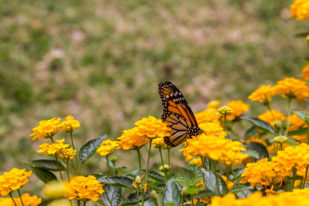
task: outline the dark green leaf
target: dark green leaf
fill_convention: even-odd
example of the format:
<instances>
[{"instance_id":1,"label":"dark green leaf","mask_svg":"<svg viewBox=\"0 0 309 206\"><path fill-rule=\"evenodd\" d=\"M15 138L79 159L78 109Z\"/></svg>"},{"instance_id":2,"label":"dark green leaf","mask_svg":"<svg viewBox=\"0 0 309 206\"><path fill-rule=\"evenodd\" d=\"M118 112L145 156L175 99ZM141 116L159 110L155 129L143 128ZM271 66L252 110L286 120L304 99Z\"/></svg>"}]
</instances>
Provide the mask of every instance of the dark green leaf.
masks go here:
<instances>
[{"instance_id":1,"label":"dark green leaf","mask_svg":"<svg viewBox=\"0 0 309 206\"><path fill-rule=\"evenodd\" d=\"M221 177L220 175L217 175L217 182L216 184L216 177L213 171L209 171L202 168L201 170L202 172L203 180L205 184L205 187L216 194L216 195L223 195L227 193L227 187L225 182ZM219 190L220 194L218 192L217 184L218 182Z\"/></svg>"},{"instance_id":2,"label":"dark green leaf","mask_svg":"<svg viewBox=\"0 0 309 206\"><path fill-rule=\"evenodd\" d=\"M171 204L169 203L173 203L174 206L179 206L181 203L181 192L179 187L173 180L169 180L166 185L166 189L164 193L163 202L165 206Z\"/></svg>"},{"instance_id":3,"label":"dark green leaf","mask_svg":"<svg viewBox=\"0 0 309 206\"><path fill-rule=\"evenodd\" d=\"M32 170L35 175L41 180L45 183L46 183L53 180L57 180L57 177L51 172L45 169L37 167L32 167Z\"/></svg>"},{"instance_id":4,"label":"dark green leaf","mask_svg":"<svg viewBox=\"0 0 309 206\"><path fill-rule=\"evenodd\" d=\"M252 123L256 126L273 134L275 133L275 132L271 125L268 123L259 119L254 117L242 116L239 118L244 119L250 121Z\"/></svg>"},{"instance_id":5,"label":"dark green leaf","mask_svg":"<svg viewBox=\"0 0 309 206\"><path fill-rule=\"evenodd\" d=\"M106 138L106 136L102 136L104 137L99 137L99 138L88 141L85 145L82 146L79 152L79 156L81 163L84 163L95 153L97 149Z\"/></svg>"},{"instance_id":6,"label":"dark green leaf","mask_svg":"<svg viewBox=\"0 0 309 206\"><path fill-rule=\"evenodd\" d=\"M269 158L269 155L266 147L262 144L254 142L249 142L247 145L247 150L253 150L257 152L259 156L259 158L267 158L265 157Z\"/></svg>"},{"instance_id":7,"label":"dark green leaf","mask_svg":"<svg viewBox=\"0 0 309 206\"><path fill-rule=\"evenodd\" d=\"M242 187L237 187L230 190L229 189L229 193L236 193L251 189L250 187L244 186Z\"/></svg>"},{"instance_id":8,"label":"dark green leaf","mask_svg":"<svg viewBox=\"0 0 309 206\"><path fill-rule=\"evenodd\" d=\"M58 161L58 165L56 160L40 159L38 160L33 160L29 163L31 163L31 167L38 167L53 171L64 171L66 168L59 162Z\"/></svg>"},{"instance_id":9,"label":"dark green leaf","mask_svg":"<svg viewBox=\"0 0 309 206\"><path fill-rule=\"evenodd\" d=\"M164 182L164 176L163 176L158 173L154 171L148 171L148 176L155 180L162 182ZM144 172L147 170L143 170Z\"/></svg>"},{"instance_id":10,"label":"dark green leaf","mask_svg":"<svg viewBox=\"0 0 309 206\"><path fill-rule=\"evenodd\" d=\"M244 137L245 140L249 138L250 137L251 137L257 132L257 128L254 126L253 126L247 130Z\"/></svg>"},{"instance_id":11,"label":"dark green leaf","mask_svg":"<svg viewBox=\"0 0 309 206\"><path fill-rule=\"evenodd\" d=\"M307 122L306 119L307 118L309 117L309 114L305 112L299 111L294 111L295 114L301 119L306 122Z\"/></svg>"},{"instance_id":12,"label":"dark green leaf","mask_svg":"<svg viewBox=\"0 0 309 206\"><path fill-rule=\"evenodd\" d=\"M288 134L289 136L300 135L304 134L309 130L306 128L302 128L297 130L291 131L289 131Z\"/></svg>"},{"instance_id":13,"label":"dark green leaf","mask_svg":"<svg viewBox=\"0 0 309 206\"><path fill-rule=\"evenodd\" d=\"M105 192L103 194L100 198L101 201L107 206L118 206L120 204L122 196L122 188L120 187L116 187L108 185L105 185L104 188Z\"/></svg>"},{"instance_id":14,"label":"dark green leaf","mask_svg":"<svg viewBox=\"0 0 309 206\"><path fill-rule=\"evenodd\" d=\"M259 157L259 153L257 151L253 150L245 150L247 151L242 151L243 154L248 154L250 158L251 157L258 159Z\"/></svg>"},{"instance_id":15,"label":"dark green leaf","mask_svg":"<svg viewBox=\"0 0 309 206\"><path fill-rule=\"evenodd\" d=\"M123 206L128 205L136 205L138 203L137 198L137 194L135 190L134 192L130 193L128 197L126 198L124 203L122 204ZM146 192L145 195L145 201L151 198L150 192ZM139 202L142 202L142 195L140 191L139 196Z\"/></svg>"},{"instance_id":16,"label":"dark green leaf","mask_svg":"<svg viewBox=\"0 0 309 206\"><path fill-rule=\"evenodd\" d=\"M189 180L192 180L196 178L197 174L192 170L190 170L186 168L180 167L176 167L174 173L175 171L176 176L185 178Z\"/></svg>"},{"instance_id":17,"label":"dark green leaf","mask_svg":"<svg viewBox=\"0 0 309 206\"><path fill-rule=\"evenodd\" d=\"M207 197L216 196L217 194L209 190L204 190L200 191L196 196L195 194L194 198L200 198Z\"/></svg>"},{"instance_id":18,"label":"dark green leaf","mask_svg":"<svg viewBox=\"0 0 309 206\"><path fill-rule=\"evenodd\" d=\"M132 183L133 183L133 179L127 176L104 176L97 178L97 180L106 184L108 184L117 187L124 187L133 188Z\"/></svg>"},{"instance_id":19,"label":"dark green leaf","mask_svg":"<svg viewBox=\"0 0 309 206\"><path fill-rule=\"evenodd\" d=\"M309 32L303 32L290 36L293 38L306 38L309 34Z\"/></svg>"},{"instance_id":20,"label":"dark green leaf","mask_svg":"<svg viewBox=\"0 0 309 206\"><path fill-rule=\"evenodd\" d=\"M187 193L190 195L193 195L201 189L201 187L190 187L187 189Z\"/></svg>"},{"instance_id":21,"label":"dark green leaf","mask_svg":"<svg viewBox=\"0 0 309 206\"><path fill-rule=\"evenodd\" d=\"M292 138L288 136L287 138L289 139L285 142L286 144L295 145L295 146L299 144L297 141Z\"/></svg>"},{"instance_id":22,"label":"dark green leaf","mask_svg":"<svg viewBox=\"0 0 309 206\"><path fill-rule=\"evenodd\" d=\"M47 206L54 200L52 199L47 199L49 200L45 200L41 202L38 206Z\"/></svg>"}]
</instances>

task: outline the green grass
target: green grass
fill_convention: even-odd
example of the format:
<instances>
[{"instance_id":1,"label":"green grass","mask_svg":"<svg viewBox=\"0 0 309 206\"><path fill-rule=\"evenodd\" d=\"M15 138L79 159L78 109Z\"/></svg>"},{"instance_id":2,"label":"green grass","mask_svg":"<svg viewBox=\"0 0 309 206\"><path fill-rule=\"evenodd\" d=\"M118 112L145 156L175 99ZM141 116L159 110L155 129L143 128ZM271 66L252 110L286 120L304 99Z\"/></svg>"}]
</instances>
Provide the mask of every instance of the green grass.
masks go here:
<instances>
[{"instance_id":1,"label":"green grass","mask_svg":"<svg viewBox=\"0 0 309 206\"><path fill-rule=\"evenodd\" d=\"M35 153L25 148L32 148L36 151L38 143L32 144L29 137L32 128L38 124L39 120L65 116L70 113L80 121L82 126L77 134L82 142L106 133L112 138L118 137L122 130L133 127L134 122L148 115L160 116L162 108L156 87L160 81L169 80L176 84L183 92L195 112L203 110L208 101L218 99L224 103L230 100L241 99L249 103L247 96L261 84L274 83L286 76L299 76L306 56L306 43L304 39L294 39L289 37L296 33L306 31L307 22L297 22L289 18L289 1L246 1L242 0L152 1L141 0L113 1L98 1L94 0L82 1L73 0L59 1L54 0L40 1L29 0L22 3L16 0L8 1L0 0L1 5L0 12L1 23L0 32L0 142L1 171L23 163L29 157ZM252 104L251 114L257 114L262 110L256 110L256 104Z\"/></svg>"}]
</instances>

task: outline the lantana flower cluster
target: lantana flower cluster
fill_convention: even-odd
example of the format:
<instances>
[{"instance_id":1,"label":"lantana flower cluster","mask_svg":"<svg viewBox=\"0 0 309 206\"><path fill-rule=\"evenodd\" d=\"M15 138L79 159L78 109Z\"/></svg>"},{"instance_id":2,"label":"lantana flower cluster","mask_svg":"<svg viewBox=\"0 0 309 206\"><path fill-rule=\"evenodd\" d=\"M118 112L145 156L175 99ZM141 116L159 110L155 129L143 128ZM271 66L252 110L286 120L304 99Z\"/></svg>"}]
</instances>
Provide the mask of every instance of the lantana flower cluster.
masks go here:
<instances>
[{"instance_id":1,"label":"lantana flower cluster","mask_svg":"<svg viewBox=\"0 0 309 206\"><path fill-rule=\"evenodd\" d=\"M56 140L56 143L44 143L38 146L41 148L36 152L41 153L42 153L46 155L55 156L57 155L58 156L62 159L70 160L73 159L76 154L76 150L71 148L69 144L64 144L64 139L59 139L61 140Z\"/></svg>"}]
</instances>

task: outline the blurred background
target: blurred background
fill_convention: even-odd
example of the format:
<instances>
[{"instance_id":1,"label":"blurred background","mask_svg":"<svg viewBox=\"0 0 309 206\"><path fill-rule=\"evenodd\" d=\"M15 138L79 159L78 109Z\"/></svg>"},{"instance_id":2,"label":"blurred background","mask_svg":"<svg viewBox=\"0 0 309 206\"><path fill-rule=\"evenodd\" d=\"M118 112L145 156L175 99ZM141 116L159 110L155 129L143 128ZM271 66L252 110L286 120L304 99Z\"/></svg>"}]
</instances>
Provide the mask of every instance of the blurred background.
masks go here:
<instances>
[{"instance_id":1,"label":"blurred background","mask_svg":"<svg viewBox=\"0 0 309 206\"><path fill-rule=\"evenodd\" d=\"M72 115L81 122L81 128L77 129L76 137L81 142L107 134L111 139L121 135L122 130L132 128L137 120L152 115L159 118L162 111L161 102L157 90L158 82L168 80L178 86L185 95L194 112L205 110L207 102L217 99L224 103L230 100L240 99L251 105L250 114L257 115L261 110L257 107L258 103L251 103L246 97L261 84L272 84L286 76L300 77L302 67L305 65L306 45L305 39L291 39L292 35L303 31L306 23L290 19L289 7L292 1L261 0L257 1L237 0L180 0L176 1L158 0L154 1L140 0L115 0L111 1L99 0L67 0L63 1L53 0L36 1L0 0L0 88L0 171L23 166L24 161L34 157L40 141L32 142L29 136L40 120Z\"/></svg>"}]
</instances>

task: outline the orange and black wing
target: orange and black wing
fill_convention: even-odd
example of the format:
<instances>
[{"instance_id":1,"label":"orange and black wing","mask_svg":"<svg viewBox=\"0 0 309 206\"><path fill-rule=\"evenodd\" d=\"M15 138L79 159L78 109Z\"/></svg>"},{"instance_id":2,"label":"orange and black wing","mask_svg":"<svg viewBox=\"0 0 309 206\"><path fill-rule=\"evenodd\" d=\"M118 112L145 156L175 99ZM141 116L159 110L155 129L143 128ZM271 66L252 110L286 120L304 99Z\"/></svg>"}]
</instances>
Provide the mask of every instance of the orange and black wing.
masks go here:
<instances>
[{"instance_id":1,"label":"orange and black wing","mask_svg":"<svg viewBox=\"0 0 309 206\"><path fill-rule=\"evenodd\" d=\"M172 133L170 137L165 137L165 142L169 145L174 147L184 142L187 138L191 138L187 130L193 126L198 126L195 118L193 113L186 100L182 94L177 87L170 82L159 83L159 92L163 107L163 113L161 117L163 121L167 123L168 126L172 128Z\"/></svg>"}]
</instances>

